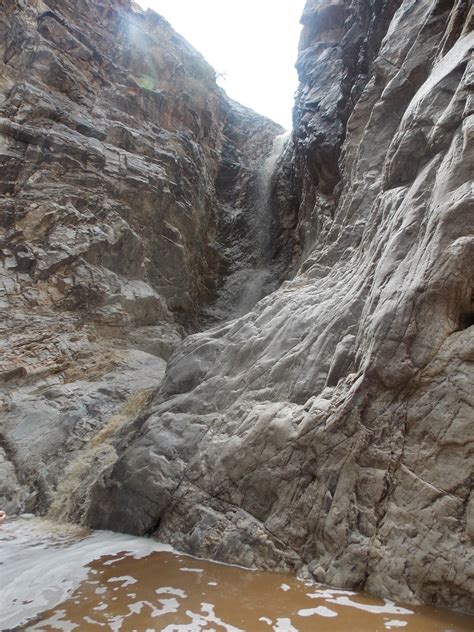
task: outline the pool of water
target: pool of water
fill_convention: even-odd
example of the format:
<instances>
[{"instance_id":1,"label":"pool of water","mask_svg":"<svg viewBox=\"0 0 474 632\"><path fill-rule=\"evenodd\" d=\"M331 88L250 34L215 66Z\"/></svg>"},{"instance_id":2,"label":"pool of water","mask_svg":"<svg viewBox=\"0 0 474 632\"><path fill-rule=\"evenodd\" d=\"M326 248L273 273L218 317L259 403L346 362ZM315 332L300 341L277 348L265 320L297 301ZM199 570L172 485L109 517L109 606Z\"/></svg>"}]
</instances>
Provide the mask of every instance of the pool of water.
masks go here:
<instances>
[{"instance_id":1,"label":"pool of water","mask_svg":"<svg viewBox=\"0 0 474 632\"><path fill-rule=\"evenodd\" d=\"M171 548L147 539L106 532L87 532L74 527L59 526L33 518L20 518L6 523L0 529L0 630L60 631L87 630L190 632L255 632L383 632L387 630L403 630L409 632L473 632L474 618L440 609L399 604L350 591L334 589L284 573L260 572L198 559L176 553Z\"/></svg>"}]
</instances>

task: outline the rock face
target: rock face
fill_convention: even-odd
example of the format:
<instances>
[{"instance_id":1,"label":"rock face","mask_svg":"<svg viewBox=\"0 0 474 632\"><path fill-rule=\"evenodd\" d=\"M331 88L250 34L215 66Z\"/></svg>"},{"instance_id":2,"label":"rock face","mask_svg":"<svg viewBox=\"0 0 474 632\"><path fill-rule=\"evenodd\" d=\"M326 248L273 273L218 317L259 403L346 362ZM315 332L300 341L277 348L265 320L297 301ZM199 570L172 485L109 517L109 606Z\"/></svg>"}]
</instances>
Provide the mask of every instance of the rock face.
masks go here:
<instances>
[{"instance_id":1,"label":"rock face","mask_svg":"<svg viewBox=\"0 0 474 632\"><path fill-rule=\"evenodd\" d=\"M230 101L216 84L214 70L158 15L121 1L5 1L0 16L0 301L1 318L0 397L0 444L2 505L9 511L47 508L61 472L122 407L146 399L146 393L160 384L166 361L183 336L201 326L205 310L217 300L226 275L224 246L219 242L225 201L222 183L231 156L235 214L252 215L258 202L254 185L275 138L282 130L278 125ZM244 241L250 228L248 217L235 232Z\"/></svg>"},{"instance_id":2,"label":"rock face","mask_svg":"<svg viewBox=\"0 0 474 632\"><path fill-rule=\"evenodd\" d=\"M96 482L86 519L89 524L152 534L191 552L228 561L274 567L305 562L319 581L368 589L374 593L468 608L472 605L472 438L474 434L472 400L473 321L472 106L472 12L466 2L377 2L373 3L311 2L307 4L299 62L301 84L296 105L292 165L300 201L294 239L303 254L300 272L243 318L187 338L172 359L148 417L140 420L118 446L122 457Z\"/></svg>"},{"instance_id":3,"label":"rock face","mask_svg":"<svg viewBox=\"0 0 474 632\"><path fill-rule=\"evenodd\" d=\"M65 474L53 506L56 514L99 527L151 535L197 555L263 568L306 567L319 581L407 600L422 600L470 611L473 603L474 498L472 494L474 407L472 390L474 350L473 75L473 10L468 0L308 0L298 62L300 84L294 114L294 130L271 185L272 213L270 257L280 268L299 267L293 279L262 299L248 314L187 337L170 358L162 384L153 396L144 395L136 415L132 402L81 456L89 464L85 486L77 485L79 465ZM228 236L238 226L250 226L248 198L259 176L244 179L245 165L255 164L255 145L247 146L240 126L250 124L235 105L224 121L221 101L198 145L208 148L217 120L222 121L218 163L212 162L201 193L204 197L212 180L217 190L214 211L198 222L204 244L215 234L215 247L201 250L197 278L181 293L201 305L220 277L221 297L231 296L226 285L236 260L258 267L255 252L233 254ZM163 294L170 316L159 322L178 323L177 313L199 314L192 301L175 303L161 286L148 285ZM4 158L9 182L25 159L18 155L19 132L8 132L13 144ZM266 126L266 156L277 130ZM186 193L196 197L199 177ZM127 183L115 175L113 191ZM55 306L65 319L76 315ZM104 269L111 267L110 256L101 261ZM194 246L188 239L182 257ZM60 196L67 179L55 188Z\"/></svg>"}]
</instances>

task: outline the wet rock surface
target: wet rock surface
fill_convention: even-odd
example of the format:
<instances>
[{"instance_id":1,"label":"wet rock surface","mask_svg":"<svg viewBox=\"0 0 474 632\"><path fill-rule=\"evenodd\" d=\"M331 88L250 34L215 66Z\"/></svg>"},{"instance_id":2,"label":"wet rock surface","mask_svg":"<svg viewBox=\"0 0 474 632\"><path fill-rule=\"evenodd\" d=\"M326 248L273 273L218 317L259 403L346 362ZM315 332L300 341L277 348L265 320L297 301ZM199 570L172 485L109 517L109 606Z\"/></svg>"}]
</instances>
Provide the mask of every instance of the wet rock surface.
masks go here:
<instances>
[{"instance_id":1,"label":"wet rock surface","mask_svg":"<svg viewBox=\"0 0 474 632\"><path fill-rule=\"evenodd\" d=\"M283 175L271 194L281 202L272 231L285 263L299 268L295 277L261 300L250 313L185 338L169 360L164 379L147 408L127 419L106 443L114 455L95 466L86 498L62 507L62 515L92 526L150 535L193 554L260 568L291 568L305 565L317 581L410 601L419 600L472 611L474 588L472 469L474 426L472 386L474 349L473 318L474 241L472 172L473 154L473 110L472 87L473 10L469 1L396 0L309 0L305 9L298 65L300 80L292 138L277 169ZM219 278L230 250L222 235L228 213L188 229L202 246L215 231L214 268L201 250L204 272L182 282L201 285ZM167 335L174 340L178 312L188 309L191 322L203 295L189 288L172 292L139 276L162 299L164 316L147 327L167 327ZM223 161L208 168L218 176L218 206L245 195L246 183L226 199L242 169L233 166L234 153L226 143ZM11 247L21 289L29 287L31 254ZM119 217L116 230L129 252L140 252L140 248ZM124 277L106 253L103 260L84 258L86 270L100 266ZM15 144L5 161L7 180L23 160ZM209 182L195 181L187 190L193 196L209 193ZM8 481L14 481L12 446L4 446ZM75 314L57 307L68 328L76 331ZM165 262L182 275L183 257ZM126 173L112 180L115 189L126 186ZM202 138L208 148L216 114ZM57 275L58 258L43 264ZM12 121L7 136L21 142ZM126 333L141 338L135 326ZM75 55L87 55L77 43Z\"/></svg>"}]
</instances>

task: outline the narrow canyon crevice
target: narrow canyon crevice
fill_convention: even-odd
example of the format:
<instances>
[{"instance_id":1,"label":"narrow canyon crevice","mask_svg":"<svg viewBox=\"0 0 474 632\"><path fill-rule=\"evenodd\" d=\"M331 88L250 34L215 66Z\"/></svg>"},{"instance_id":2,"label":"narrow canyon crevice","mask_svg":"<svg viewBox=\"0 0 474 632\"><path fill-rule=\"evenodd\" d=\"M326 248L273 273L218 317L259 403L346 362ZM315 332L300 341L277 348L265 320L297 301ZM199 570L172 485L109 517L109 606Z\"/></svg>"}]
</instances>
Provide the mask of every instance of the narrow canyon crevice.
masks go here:
<instances>
[{"instance_id":1,"label":"narrow canyon crevice","mask_svg":"<svg viewBox=\"0 0 474 632\"><path fill-rule=\"evenodd\" d=\"M28 1L5 0L0 22L0 308L1 502L8 512L33 511L95 527L150 535L193 554L256 568L306 568L320 583L366 590L378 595L472 611L474 514L472 479L474 425L472 300L474 283L473 142L473 9L469 0L307 0L297 64L299 79L292 132L286 137L278 125L230 100L216 84L213 68L161 17L126 0Z\"/></svg>"}]
</instances>

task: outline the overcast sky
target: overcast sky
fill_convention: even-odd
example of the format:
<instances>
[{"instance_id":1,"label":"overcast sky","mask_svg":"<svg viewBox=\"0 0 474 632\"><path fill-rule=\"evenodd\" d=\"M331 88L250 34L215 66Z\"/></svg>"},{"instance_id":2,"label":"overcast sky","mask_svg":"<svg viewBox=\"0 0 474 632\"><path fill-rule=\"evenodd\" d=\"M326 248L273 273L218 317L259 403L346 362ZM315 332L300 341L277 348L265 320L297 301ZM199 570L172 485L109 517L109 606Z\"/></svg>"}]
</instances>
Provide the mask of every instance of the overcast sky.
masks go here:
<instances>
[{"instance_id":1,"label":"overcast sky","mask_svg":"<svg viewBox=\"0 0 474 632\"><path fill-rule=\"evenodd\" d=\"M164 0L135 0L144 8L150 7L165 17L177 31L187 39L207 60L219 72L226 76L218 82L233 99L277 121L287 129L291 128L291 111L297 83L295 65L300 28L299 21L303 10L304 0Z\"/></svg>"}]
</instances>

